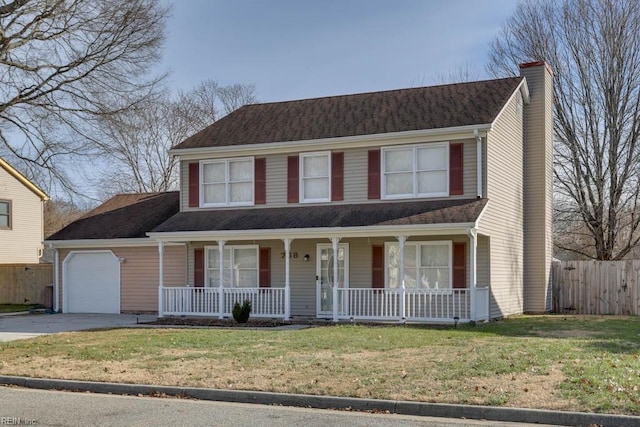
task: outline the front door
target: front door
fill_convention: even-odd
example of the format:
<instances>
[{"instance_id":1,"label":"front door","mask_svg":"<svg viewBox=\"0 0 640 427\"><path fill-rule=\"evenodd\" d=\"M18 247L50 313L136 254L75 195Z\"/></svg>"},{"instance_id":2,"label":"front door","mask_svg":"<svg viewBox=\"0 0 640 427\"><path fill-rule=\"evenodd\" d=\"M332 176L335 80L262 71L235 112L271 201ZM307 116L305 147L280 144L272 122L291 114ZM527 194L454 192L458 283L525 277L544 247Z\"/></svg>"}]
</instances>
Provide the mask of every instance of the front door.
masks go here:
<instances>
[{"instance_id":1,"label":"front door","mask_svg":"<svg viewBox=\"0 0 640 427\"><path fill-rule=\"evenodd\" d=\"M317 244L317 271L316 275L317 287L317 317L323 317L332 316L333 312L334 261L336 257L334 257L332 244ZM342 243L338 245L337 263L338 261L338 288L348 288L348 273L349 269L348 258L348 243ZM343 304L339 304L338 309L341 313Z\"/></svg>"}]
</instances>

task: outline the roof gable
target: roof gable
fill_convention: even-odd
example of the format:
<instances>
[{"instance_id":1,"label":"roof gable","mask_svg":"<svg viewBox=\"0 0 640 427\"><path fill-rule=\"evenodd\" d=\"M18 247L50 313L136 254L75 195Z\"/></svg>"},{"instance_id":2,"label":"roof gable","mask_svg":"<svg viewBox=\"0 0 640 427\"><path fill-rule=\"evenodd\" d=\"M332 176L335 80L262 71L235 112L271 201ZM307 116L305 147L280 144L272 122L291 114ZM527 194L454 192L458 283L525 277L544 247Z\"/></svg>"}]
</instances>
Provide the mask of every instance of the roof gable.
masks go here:
<instances>
[{"instance_id":1,"label":"roof gable","mask_svg":"<svg viewBox=\"0 0 640 427\"><path fill-rule=\"evenodd\" d=\"M4 159L0 158L0 167L5 170L18 181L39 197L44 201L48 201L49 197L46 193L33 183L16 169L7 162Z\"/></svg>"},{"instance_id":2,"label":"roof gable","mask_svg":"<svg viewBox=\"0 0 640 427\"><path fill-rule=\"evenodd\" d=\"M174 149L182 149L310 140L433 129L442 129L462 126L491 124L522 81L522 77L509 78L435 86L280 102L247 105L235 111L175 146Z\"/></svg>"}]
</instances>

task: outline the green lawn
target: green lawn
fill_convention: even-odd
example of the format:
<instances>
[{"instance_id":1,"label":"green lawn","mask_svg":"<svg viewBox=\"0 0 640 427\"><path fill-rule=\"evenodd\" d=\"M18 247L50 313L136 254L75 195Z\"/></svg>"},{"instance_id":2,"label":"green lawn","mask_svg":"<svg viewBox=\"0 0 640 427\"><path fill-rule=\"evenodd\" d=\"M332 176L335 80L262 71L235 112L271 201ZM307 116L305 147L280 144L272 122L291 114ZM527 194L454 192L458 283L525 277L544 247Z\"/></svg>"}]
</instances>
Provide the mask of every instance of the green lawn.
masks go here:
<instances>
[{"instance_id":1,"label":"green lawn","mask_svg":"<svg viewBox=\"0 0 640 427\"><path fill-rule=\"evenodd\" d=\"M438 402L499 405L640 415L640 317L522 316L481 326L460 326L456 329L409 326L372 327L357 325L318 327L296 331L217 329L127 329L62 334L0 344L0 374L120 382L254 390Z\"/></svg>"},{"instance_id":2,"label":"green lawn","mask_svg":"<svg viewBox=\"0 0 640 427\"><path fill-rule=\"evenodd\" d=\"M41 308L42 306L38 304L0 304L0 313L4 313L23 312L28 311L32 309Z\"/></svg>"}]
</instances>

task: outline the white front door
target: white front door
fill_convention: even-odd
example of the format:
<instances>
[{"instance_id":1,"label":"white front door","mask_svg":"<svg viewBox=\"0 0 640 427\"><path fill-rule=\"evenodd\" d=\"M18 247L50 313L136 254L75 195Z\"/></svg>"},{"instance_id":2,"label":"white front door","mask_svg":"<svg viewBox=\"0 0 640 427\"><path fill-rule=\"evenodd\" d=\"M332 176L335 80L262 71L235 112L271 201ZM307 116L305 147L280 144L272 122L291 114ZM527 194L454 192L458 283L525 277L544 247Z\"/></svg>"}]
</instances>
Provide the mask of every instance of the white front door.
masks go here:
<instances>
[{"instance_id":1,"label":"white front door","mask_svg":"<svg viewBox=\"0 0 640 427\"><path fill-rule=\"evenodd\" d=\"M317 317L323 317L331 316L333 312L334 261L336 257L334 257L332 244L317 244L317 271L316 275L317 291ZM347 243L340 243L338 247L337 262L338 260L338 288L348 288L349 281L348 277L349 267L348 259L349 255L349 248ZM342 311L341 303L337 310Z\"/></svg>"}]
</instances>

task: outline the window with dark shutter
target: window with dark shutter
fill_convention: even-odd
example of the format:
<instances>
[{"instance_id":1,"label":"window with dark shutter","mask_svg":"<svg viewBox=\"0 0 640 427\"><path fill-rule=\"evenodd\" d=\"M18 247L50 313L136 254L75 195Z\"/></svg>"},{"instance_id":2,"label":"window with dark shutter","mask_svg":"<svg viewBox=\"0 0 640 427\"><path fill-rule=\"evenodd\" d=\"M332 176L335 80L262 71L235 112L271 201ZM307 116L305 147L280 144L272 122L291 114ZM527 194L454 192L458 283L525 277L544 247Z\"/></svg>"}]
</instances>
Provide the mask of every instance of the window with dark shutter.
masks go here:
<instances>
[{"instance_id":1,"label":"window with dark shutter","mask_svg":"<svg viewBox=\"0 0 640 427\"><path fill-rule=\"evenodd\" d=\"M199 207L199 163L188 163L188 195L189 201L188 203L189 207Z\"/></svg>"},{"instance_id":2,"label":"window with dark shutter","mask_svg":"<svg viewBox=\"0 0 640 427\"><path fill-rule=\"evenodd\" d=\"M380 199L380 150L379 149L375 150L368 150L368 199Z\"/></svg>"},{"instance_id":3,"label":"window with dark shutter","mask_svg":"<svg viewBox=\"0 0 640 427\"><path fill-rule=\"evenodd\" d=\"M254 161L254 192L255 204L266 204L266 158L256 158Z\"/></svg>"},{"instance_id":4,"label":"window with dark shutter","mask_svg":"<svg viewBox=\"0 0 640 427\"><path fill-rule=\"evenodd\" d=\"M466 243L453 243L453 288L464 289L462 288L467 288L466 277Z\"/></svg>"},{"instance_id":5,"label":"window with dark shutter","mask_svg":"<svg viewBox=\"0 0 640 427\"><path fill-rule=\"evenodd\" d=\"M204 249L200 248L198 249L194 249L194 287L204 287Z\"/></svg>"},{"instance_id":6,"label":"window with dark shutter","mask_svg":"<svg viewBox=\"0 0 640 427\"><path fill-rule=\"evenodd\" d=\"M299 199L299 158L296 154L296 156L288 156L288 173L287 196L287 203L298 203Z\"/></svg>"},{"instance_id":7,"label":"window with dark shutter","mask_svg":"<svg viewBox=\"0 0 640 427\"><path fill-rule=\"evenodd\" d=\"M450 146L449 163L450 161L449 174L450 174L449 181L449 190L450 195L462 195L464 191L463 188L463 143L452 143Z\"/></svg>"}]
</instances>

